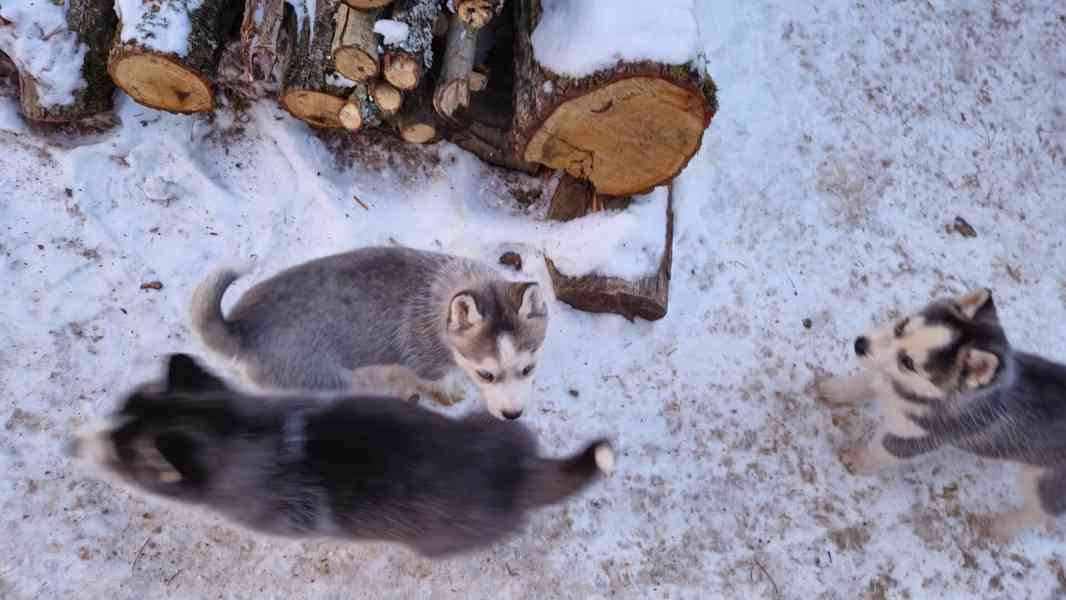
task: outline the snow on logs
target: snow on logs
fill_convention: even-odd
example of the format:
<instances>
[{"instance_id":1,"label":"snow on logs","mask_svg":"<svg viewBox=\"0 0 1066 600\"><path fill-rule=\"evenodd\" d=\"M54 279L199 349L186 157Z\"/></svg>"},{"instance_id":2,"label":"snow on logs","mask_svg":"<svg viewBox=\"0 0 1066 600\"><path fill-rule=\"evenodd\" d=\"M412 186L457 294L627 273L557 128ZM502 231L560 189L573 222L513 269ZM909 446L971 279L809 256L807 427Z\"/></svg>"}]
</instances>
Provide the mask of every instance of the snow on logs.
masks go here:
<instances>
[{"instance_id":1,"label":"snow on logs","mask_svg":"<svg viewBox=\"0 0 1066 600\"><path fill-rule=\"evenodd\" d=\"M667 64L650 60L618 61L572 78L539 63L532 37L545 17L540 0L511 0L516 4L514 85L515 117L513 136L517 154L526 160L563 170L575 177L591 181L598 193L613 196L625 196L646 191L676 176L700 147L702 136L716 108L714 83L689 64ZM572 22L570 15L560 9L561 16L553 15L551 31L537 32L564 51L559 54L569 59L582 53L573 44L612 43L612 37L580 40L566 34L584 26ZM684 5L675 18L666 5L684 4L674 0L663 4L647 3L650 13L632 18L645 18L663 26L664 35L658 37L660 48L683 19ZM613 33L620 44L625 40L633 46L626 30ZM580 7L593 15L594 2ZM595 27L604 20L591 17L588 24Z\"/></svg>"},{"instance_id":2,"label":"snow on logs","mask_svg":"<svg viewBox=\"0 0 1066 600\"><path fill-rule=\"evenodd\" d=\"M147 106L176 113L190 113L210 111L214 107L212 85L227 35L240 17L241 4L234 0L115 0L119 21L119 32L110 53L108 70L114 82L136 101Z\"/></svg>"},{"instance_id":3,"label":"snow on logs","mask_svg":"<svg viewBox=\"0 0 1066 600\"><path fill-rule=\"evenodd\" d=\"M18 71L20 112L27 119L42 122L68 122L87 118L111 110L114 86L107 72L107 56L116 25L116 18L110 3L93 0L68 0L64 2L34 2L27 0L4 0L0 5L0 51L9 56Z\"/></svg>"}]
</instances>

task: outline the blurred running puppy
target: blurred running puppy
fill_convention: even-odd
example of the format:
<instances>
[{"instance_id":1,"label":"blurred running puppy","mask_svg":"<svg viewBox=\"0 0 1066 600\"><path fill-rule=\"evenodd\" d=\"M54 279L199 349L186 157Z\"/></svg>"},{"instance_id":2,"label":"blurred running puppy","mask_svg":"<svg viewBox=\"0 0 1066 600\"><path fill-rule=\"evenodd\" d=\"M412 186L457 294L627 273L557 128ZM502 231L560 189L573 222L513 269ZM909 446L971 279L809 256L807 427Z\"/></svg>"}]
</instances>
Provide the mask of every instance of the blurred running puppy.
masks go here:
<instances>
[{"instance_id":1,"label":"blurred running puppy","mask_svg":"<svg viewBox=\"0 0 1066 600\"><path fill-rule=\"evenodd\" d=\"M816 387L819 398L831 403L849 403L873 396L881 405L882 423L867 446L842 450L841 459L850 472L867 474L883 467L949 445L983 456L1022 464L1018 489L1025 499L1023 507L988 518L989 533L1006 542L1022 530L1066 512L1066 366L1013 350L1002 328L990 290L980 288L960 297L934 301L916 314L856 338L853 347L866 373L818 380Z\"/></svg>"},{"instance_id":2,"label":"blurred running puppy","mask_svg":"<svg viewBox=\"0 0 1066 600\"><path fill-rule=\"evenodd\" d=\"M412 390L425 390L446 405L457 397L455 374L463 372L478 385L493 416L515 419L522 414L532 390L532 373L546 333L548 313L537 283L507 281L491 265L455 256L394 247L362 249L314 260L287 270L250 288L225 318L219 304L226 290L239 274L226 268L209 275L195 292L192 303L192 327L209 349L236 362L248 380L266 389L349 390L362 379L354 374L357 369L376 366L396 367L390 378L406 380L395 385L405 396Z\"/></svg>"},{"instance_id":3,"label":"blurred running puppy","mask_svg":"<svg viewBox=\"0 0 1066 600\"><path fill-rule=\"evenodd\" d=\"M242 394L200 368L189 356L171 356L166 383L144 385L129 397L107 427L73 440L69 452L140 490L185 503L204 506L254 530L282 536L325 536L404 543L426 556L436 557L472 550L519 532L528 510L565 500L613 468L614 454L607 441L597 441L572 458L557 460L538 457L534 436L518 422L498 421L484 414L455 421L396 399L305 393L265 396Z\"/></svg>"}]
</instances>

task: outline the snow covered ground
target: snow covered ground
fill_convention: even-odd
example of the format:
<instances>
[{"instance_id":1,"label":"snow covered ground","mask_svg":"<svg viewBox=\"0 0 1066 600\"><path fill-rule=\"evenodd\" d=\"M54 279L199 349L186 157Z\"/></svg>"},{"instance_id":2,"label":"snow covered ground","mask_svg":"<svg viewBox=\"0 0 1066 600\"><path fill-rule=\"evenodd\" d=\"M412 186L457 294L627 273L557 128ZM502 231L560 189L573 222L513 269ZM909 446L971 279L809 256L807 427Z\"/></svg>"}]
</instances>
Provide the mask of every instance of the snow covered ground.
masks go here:
<instances>
[{"instance_id":1,"label":"snow covered ground","mask_svg":"<svg viewBox=\"0 0 1066 600\"><path fill-rule=\"evenodd\" d=\"M1066 592L1066 524L1001 547L980 539L969 525L972 516L1013 504L1013 469L949 451L873 478L849 477L834 452L871 426L870 411L830 410L812 401L807 387L815 372L850 370L849 339L873 321L978 283L993 286L1002 318L1016 345L1066 361L1066 16L1057 2L822 2L695 3L701 43L720 90L721 107L697 156L677 181L677 231L669 316L654 324L578 313L557 302L528 420L549 452L562 455L598 434L612 434L621 453L616 474L571 503L538 513L525 536L469 557L431 563L395 546L273 540L85 478L60 456L61 443L71 430L108 411L127 388L157 374L165 353L196 348L184 313L191 288L209 266L255 257L252 281L303 260L357 246L393 242L495 260L503 247L516 243L538 270L537 249L552 248L558 233L528 218L545 208L520 204L540 181L496 174L454 147L383 154L354 142L323 141L269 103L256 106L240 120L175 117L119 100L120 129L83 136L32 133L18 120L11 96L0 99L0 424L0 598L651 598L1051 598ZM975 226L976 239L944 231L957 215Z\"/></svg>"}]
</instances>

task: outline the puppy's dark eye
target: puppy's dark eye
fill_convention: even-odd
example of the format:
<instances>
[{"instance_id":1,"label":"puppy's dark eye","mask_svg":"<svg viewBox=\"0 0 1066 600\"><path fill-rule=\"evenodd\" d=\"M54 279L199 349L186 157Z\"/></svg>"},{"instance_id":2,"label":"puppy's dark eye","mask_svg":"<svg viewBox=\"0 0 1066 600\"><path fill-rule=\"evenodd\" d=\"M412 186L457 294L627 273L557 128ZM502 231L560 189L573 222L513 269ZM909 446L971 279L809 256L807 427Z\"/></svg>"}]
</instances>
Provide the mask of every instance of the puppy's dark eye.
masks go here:
<instances>
[{"instance_id":1,"label":"puppy's dark eye","mask_svg":"<svg viewBox=\"0 0 1066 600\"><path fill-rule=\"evenodd\" d=\"M477 374L479 378L485 382L491 383L495 380L495 376L491 372L485 371L478 371Z\"/></svg>"},{"instance_id":2,"label":"puppy's dark eye","mask_svg":"<svg viewBox=\"0 0 1066 600\"><path fill-rule=\"evenodd\" d=\"M529 365L522 370L522 376L528 376L533 372L535 365Z\"/></svg>"},{"instance_id":3,"label":"puppy's dark eye","mask_svg":"<svg viewBox=\"0 0 1066 600\"><path fill-rule=\"evenodd\" d=\"M912 358L905 354L901 354L900 359L899 359L902 366L907 370L914 372L916 372L915 364Z\"/></svg>"},{"instance_id":4,"label":"puppy's dark eye","mask_svg":"<svg viewBox=\"0 0 1066 600\"><path fill-rule=\"evenodd\" d=\"M894 329L894 333L895 337L899 338L903 336L905 329L909 322L909 318L901 321L896 325Z\"/></svg>"}]
</instances>

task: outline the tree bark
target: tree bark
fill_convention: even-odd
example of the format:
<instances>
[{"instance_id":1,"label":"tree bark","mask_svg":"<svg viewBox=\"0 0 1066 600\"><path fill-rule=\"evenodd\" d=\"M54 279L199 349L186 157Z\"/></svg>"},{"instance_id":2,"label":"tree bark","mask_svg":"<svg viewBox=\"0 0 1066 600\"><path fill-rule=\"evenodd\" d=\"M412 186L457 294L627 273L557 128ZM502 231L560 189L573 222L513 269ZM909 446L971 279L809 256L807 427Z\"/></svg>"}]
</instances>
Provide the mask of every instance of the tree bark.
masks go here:
<instances>
[{"instance_id":1,"label":"tree bark","mask_svg":"<svg viewBox=\"0 0 1066 600\"><path fill-rule=\"evenodd\" d=\"M671 273L674 220L672 187L670 188L665 209L667 212L665 242L659 268L655 273L635 281L594 274L577 277L571 277L561 273L550 258L545 257L545 262L557 298L579 310L596 313L616 313L631 321L638 317L647 320L659 320L667 314ZM552 203L560 194L558 189Z\"/></svg>"},{"instance_id":2,"label":"tree bark","mask_svg":"<svg viewBox=\"0 0 1066 600\"><path fill-rule=\"evenodd\" d=\"M111 110L114 85L107 73L107 57L117 21L112 4L91 0L68 0L64 6L65 30L42 32L31 23L20 24L0 18L0 50L6 51L18 69L20 112L26 118L34 121L59 123L80 120ZM52 83L44 72L34 72L33 66L40 63L41 55L20 57L14 47L15 37L21 35L40 35L43 43L69 43L71 48L84 46L85 52L81 56L80 74L85 85L72 91L69 97L57 102L50 98ZM54 60L69 60L76 57L57 55ZM53 82L64 86L70 82ZM47 33L47 42L42 36Z\"/></svg>"},{"instance_id":3,"label":"tree bark","mask_svg":"<svg viewBox=\"0 0 1066 600\"><path fill-rule=\"evenodd\" d=\"M503 9L504 0L454 0L455 11L458 17L470 28L475 30L481 28L493 18L501 13Z\"/></svg>"},{"instance_id":4,"label":"tree bark","mask_svg":"<svg viewBox=\"0 0 1066 600\"><path fill-rule=\"evenodd\" d=\"M240 3L234 0L203 0L201 4L172 2L164 4L159 0L117 0L116 7L120 9L120 31L111 50L108 69L114 82L136 101L147 106L176 113L208 112L213 109L213 93L211 85L228 34L240 16ZM189 27L187 38L178 43L165 34L169 19L188 19Z\"/></svg>"},{"instance_id":5,"label":"tree bark","mask_svg":"<svg viewBox=\"0 0 1066 600\"><path fill-rule=\"evenodd\" d=\"M305 19L297 33L292 37L296 40L290 53L284 79L284 88L281 95L281 105L295 117L317 128L343 128L339 115L352 91L351 83L337 77L332 71L331 51L335 24L334 15L341 0L316 0L316 13L313 18Z\"/></svg>"},{"instance_id":6,"label":"tree bark","mask_svg":"<svg viewBox=\"0 0 1066 600\"><path fill-rule=\"evenodd\" d=\"M379 67L377 43L373 29L377 11L365 11L353 9L342 3L335 12L335 26L332 47L332 53L337 71L352 81L364 81L372 79L378 75Z\"/></svg>"},{"instance_id":7,"label":"tree bark","mask_svg":"<svg viewBox=\"0 0 1066 600\"><path fill-rule=\"evenodd\" d=\"M428 70L432 64L432 47L434 24L440 12L441 4L439 0L397 0L393 8L391 19L407 25L408 33L404 40L391 44L386 44L384 63L384 76L389 83L402 90L411 90L417 88L424 72Z\"/></svg>"},{"instance_id":8,"label":"tree bark","mask_svg":"<svg viewBox=\"0 0 1066 600\"><path fill-rule=\"evenodd\" d=\"M433 102L436 112L446 120L453 120L457 110L468 108L470 101L469 79L472 73L477 45L477 31L469 28L457 15L453 15L450 19L445 52L443 57L441 74L437 79Z\"/></svg>"},{"instance_id":9,"label":"tree bark","mask_svg":"<svg viewBox=\"0 0 1066 600\"><path fill-rule=\"evenodd\" d=\"M243 19L241 27L242 57L245 79L250 82L267 81L281 77L275 75L275 67L285 62L283 54L286 44L282 42L281 37L285 32L284 28L285 0L246 0Z\"/></svg>"},{"instance_id":10,"label":"tree bark","mask_svg":"<svg viewBox=\"0 0 1066 600\"><path fill-rule=\"evenodd\" d=\"M601 194L625 196L647 191L675 177L699 149L703 132L716 110L715 87L711 78L702 76L688 65L667 65L649 62L622 63L578 80L557 75L544 68L535 60L531 39L541 12L540 0L515 0L515 74L514 99L515 113L514 140L517 154L526 160L564 169L573 176L591 181Z\"/></svg>"},{"instance_id":11,"label":"tree bark","mask_svg":"<svg viewBox=\"0 0 1066 600\"><path fill-rule=\"evenodd\" d=\"M538 164L525 161L516 155L510 142L510 127L513 117L508 97L493 90L472 96L470 107L458 113L456 120L447 121L445 136L449 141L479 157L484 162L500 167L532 174L538 173L542 167Z\"/></svg>"},{"instance_id":12,"label":"tree bark","mask_svg":"<svg viewBox=\"0 0 1066 600\"><path fill-rule=\"evenodd\" d=\"M366 10L366 11L383 8L393 3L393 0L344 0L345 4L354 9L362 10Z\"/></svg>"}]
</instances>

